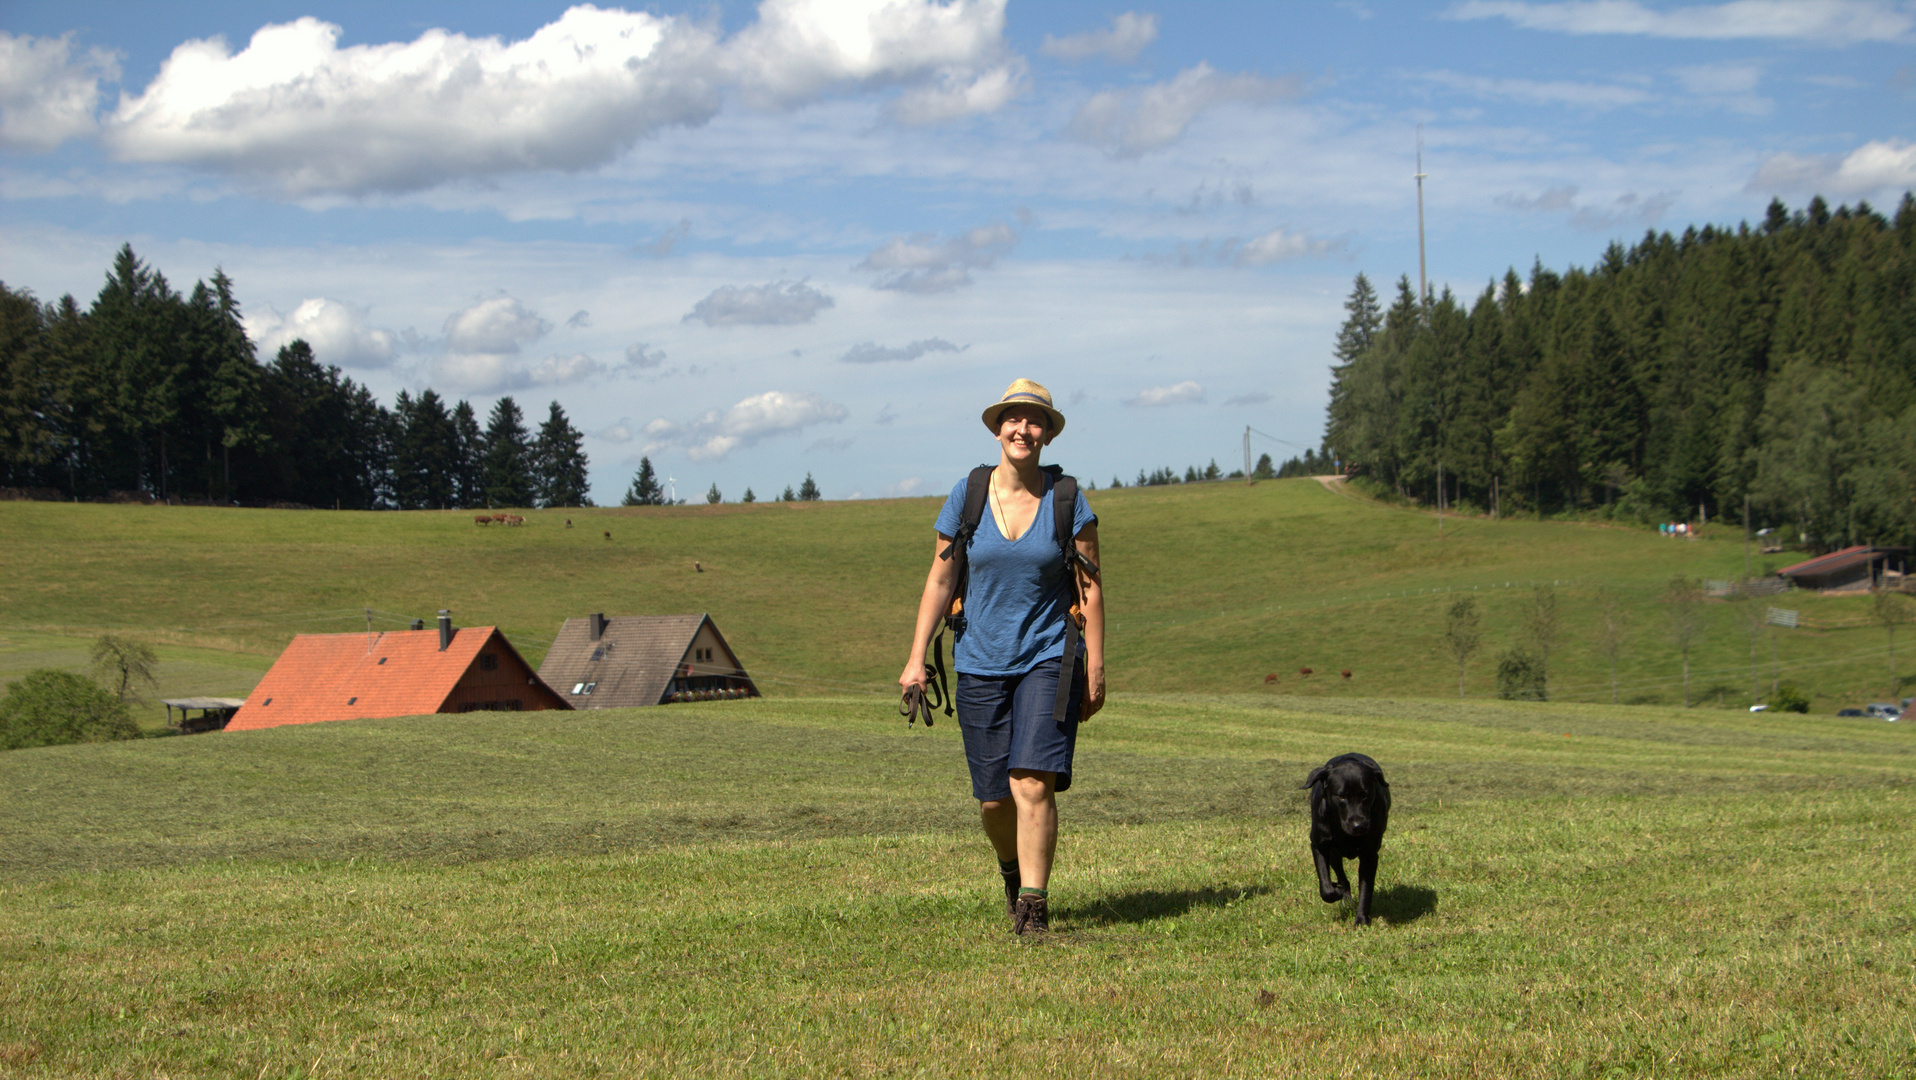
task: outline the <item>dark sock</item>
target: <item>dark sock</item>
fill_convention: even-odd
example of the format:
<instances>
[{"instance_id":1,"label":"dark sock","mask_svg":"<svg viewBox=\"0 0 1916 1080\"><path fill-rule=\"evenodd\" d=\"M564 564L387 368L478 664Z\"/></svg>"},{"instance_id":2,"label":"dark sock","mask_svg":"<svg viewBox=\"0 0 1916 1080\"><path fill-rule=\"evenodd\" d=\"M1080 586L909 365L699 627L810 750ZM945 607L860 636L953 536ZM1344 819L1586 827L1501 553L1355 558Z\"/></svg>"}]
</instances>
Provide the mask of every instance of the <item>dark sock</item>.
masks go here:
<instances>
[{"instance_id":1,"label":"dark sock","mask_svg":"<svg viewBox=\"0 0 1916 1080\"><path fill-rule=\"evenodd\" d=\"M1021 887L1019 891L1020 896L1032 895L1041 898L1046 898L1049 892L1045 889L1030 887Z\"/></svg>"},{"instance_id":2,"label":"dark sock","mask_svg":"<svg viewBox=\"0 0 1916 1080\"><path fill-rule=\"evenodd\" d=\"M1006 861L1000 860L998 864L1000 868L1001 874L1009 876L1016 875L1020 872L1019 862L1015 859L1010 861Z\"/></svg>"}]
</instances>

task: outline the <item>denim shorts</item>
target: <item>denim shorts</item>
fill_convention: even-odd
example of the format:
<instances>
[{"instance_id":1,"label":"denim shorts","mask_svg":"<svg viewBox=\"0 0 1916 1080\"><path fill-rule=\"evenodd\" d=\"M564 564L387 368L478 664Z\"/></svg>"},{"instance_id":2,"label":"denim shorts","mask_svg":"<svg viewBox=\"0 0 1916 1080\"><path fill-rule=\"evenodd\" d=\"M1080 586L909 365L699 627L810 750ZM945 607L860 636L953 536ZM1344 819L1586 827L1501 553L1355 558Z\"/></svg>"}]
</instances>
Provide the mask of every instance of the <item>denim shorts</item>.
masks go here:
<instances>
[{"instance_id":1,"label":"denim shorts","mask_svg":"<svg viewBox=\"0 0 1916 1080\"><path fill-rule=\"evenodd\" d=\"M1022 675L995 677L958 673L954 699L976 800L984 801L1010 798L1009 770L1020 769L1056 773L1055 791L1069 789L1079 714L1086 687L1082 657L1074 666L1071 694L1063 723L1054 722L1055 692L1061 660L1046 660Z\"/></svg>"}]
</instances>

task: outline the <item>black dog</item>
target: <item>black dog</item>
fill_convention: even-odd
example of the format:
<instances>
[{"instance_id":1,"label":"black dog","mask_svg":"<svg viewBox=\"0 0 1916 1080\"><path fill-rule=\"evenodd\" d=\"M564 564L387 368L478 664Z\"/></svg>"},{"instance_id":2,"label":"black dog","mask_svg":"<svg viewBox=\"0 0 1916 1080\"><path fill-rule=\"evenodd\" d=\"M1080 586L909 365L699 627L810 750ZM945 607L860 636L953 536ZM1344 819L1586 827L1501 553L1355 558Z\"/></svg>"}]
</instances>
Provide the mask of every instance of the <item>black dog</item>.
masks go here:
<instances>
[{"instance_id":1,"label":"black dog","mask_svg":"<svg viewBox=\"0 0 1916 1080\"><path fill-rule=\"evenodd\" d=\"M1367 925L1370 921L1370 909L1379 852L1386 829L1391 799L1388 785L1378 764L1365 754L1349 753L1337 756L1311 772L1302 787L1310 790L1310 838L1322 900L1331 904L1350 897L1350 885L1343 868L1345 859L1358 858L1359 887L1355 925Z\"/></svg>"}]
</instances>

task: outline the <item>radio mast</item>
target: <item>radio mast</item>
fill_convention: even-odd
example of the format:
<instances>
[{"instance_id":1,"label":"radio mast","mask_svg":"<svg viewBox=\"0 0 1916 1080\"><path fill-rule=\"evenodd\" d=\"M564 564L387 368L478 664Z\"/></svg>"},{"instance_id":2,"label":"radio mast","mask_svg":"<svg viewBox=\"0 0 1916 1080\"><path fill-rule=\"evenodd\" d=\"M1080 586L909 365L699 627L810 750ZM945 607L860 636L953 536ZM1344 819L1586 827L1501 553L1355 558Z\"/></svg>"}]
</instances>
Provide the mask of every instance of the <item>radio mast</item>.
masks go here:
<instances>
[{"instance_id":1,"label":"radio mast","mask_svg":"<svg viewBox=\"0 0 1916 1080\"><path fill-rule=\"evenodd\" d=\"M1427 175L1423 170L1421 159L1423 144L1423 124L1418 124L1417 129L1417 171L1414 176L1417 184L1419 258L1419 293L1420 303L1428 305L1429 299L1426 274L1425 253L1423 190L1423 182Z\"/></svg>"}]
</instances>

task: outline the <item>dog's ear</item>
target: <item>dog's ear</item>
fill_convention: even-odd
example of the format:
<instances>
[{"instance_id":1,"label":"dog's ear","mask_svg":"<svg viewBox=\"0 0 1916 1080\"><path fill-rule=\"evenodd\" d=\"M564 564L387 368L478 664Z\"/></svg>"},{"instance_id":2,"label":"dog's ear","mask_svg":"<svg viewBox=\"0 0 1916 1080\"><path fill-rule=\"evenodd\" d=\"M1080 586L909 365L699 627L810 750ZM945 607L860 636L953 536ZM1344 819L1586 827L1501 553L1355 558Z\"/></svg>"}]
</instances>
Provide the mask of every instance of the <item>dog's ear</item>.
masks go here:
<instances>
[{"instance_id":1,"label":"dog's ear","mask_svg":"<svg viewBox=\"0 0 1916 1080\"><path fill-rule=\"evenodd\" d=\"M1307 789L1314 788L1325 779L1329 771L1327 766L1319 766L1312 771L1301 786L1301 789Z\"/></svg>"}]
</instances>

